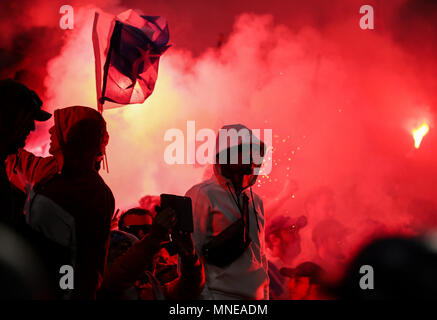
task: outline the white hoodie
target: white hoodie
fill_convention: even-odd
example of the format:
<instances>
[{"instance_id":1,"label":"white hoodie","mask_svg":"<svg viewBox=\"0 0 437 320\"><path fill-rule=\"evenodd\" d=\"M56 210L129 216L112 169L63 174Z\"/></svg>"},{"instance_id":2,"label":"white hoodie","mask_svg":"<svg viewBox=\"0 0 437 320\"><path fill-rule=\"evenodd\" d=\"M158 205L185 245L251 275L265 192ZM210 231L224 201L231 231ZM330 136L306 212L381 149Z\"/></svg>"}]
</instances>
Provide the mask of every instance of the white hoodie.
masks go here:
<instances>
[{"instance_id":1,"label":"white hoodie","mask_svg":"<svg viewBox=\"0 0 437 320\"><path fill-rule=\"evenodd\" d=\"M265 250L264 227L264 214L263 203L259 196L251 192L250 186L256 181L256 176L249 176L246 187L240 195L240 204L244 192L249 199L249 232L252 242L242 255L229 265L223 268L209 264L204 261L206 282L200 298L208 300L227 299L268 299L268 291L269 283ZM228 188L237 196L230 180L221 175L221 166L217 163L214 167L214 175L208 180L194 186L185 194L192 199L194 228L193 239L197 253L201 255L203 246L213 238L241 217L240 211ZM245 127L241 125L234 125L223 128L234 128L238 130ZM253 135L252 143L257 140ZM216 149L221 152L220 147Z\"/></svg>"}]
</instances>

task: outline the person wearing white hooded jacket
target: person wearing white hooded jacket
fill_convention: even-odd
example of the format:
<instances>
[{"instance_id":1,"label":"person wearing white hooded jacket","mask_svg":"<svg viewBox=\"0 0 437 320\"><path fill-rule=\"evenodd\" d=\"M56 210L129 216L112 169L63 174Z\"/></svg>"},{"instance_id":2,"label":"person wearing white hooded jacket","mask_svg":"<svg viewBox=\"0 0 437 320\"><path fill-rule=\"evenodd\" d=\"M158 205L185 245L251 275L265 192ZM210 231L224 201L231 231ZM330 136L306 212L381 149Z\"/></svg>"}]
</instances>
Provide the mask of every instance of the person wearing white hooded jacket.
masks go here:
<instances>
[{"instance_id":1,"label":"person wearing white hooded jacket","mask_svg":"<svg viewBox=\"0 0 437 320\"><path fill-rule=\"evenodd\" d=\"M268 268L265 252L264 223L264 211L262 199L252 191L251 187L257 179L257 171L254 170L253 151L260 150L258 156L262 157L265 151L264 143L257 138L247 127L239 124L224 126L221 131L247 132L250 139L251 160L249 164L242 160L246 148L242 146L247 143L241 135L237 139L227 138L224 144L217 135L216 152L216 159L213 176L209 179L192 187L185 195L192 199L194 228L193 239L196 250L202 258L205 268L206 282L200 298L206 300L261 300L269 298L268 287L269 287ZM212 240L239 221L242 221L245 244L238 254L225 263L216 263L209 258L206 249ZM236 147L238 151L239 159L238 164L229 164L230 157L223 158L229 160L224 164L219 155L225 152L229 155ZM223 260L228 260L233 243L222 252ZM235 247L240 246L235 242Z\"/></svg>"}]
</instances>

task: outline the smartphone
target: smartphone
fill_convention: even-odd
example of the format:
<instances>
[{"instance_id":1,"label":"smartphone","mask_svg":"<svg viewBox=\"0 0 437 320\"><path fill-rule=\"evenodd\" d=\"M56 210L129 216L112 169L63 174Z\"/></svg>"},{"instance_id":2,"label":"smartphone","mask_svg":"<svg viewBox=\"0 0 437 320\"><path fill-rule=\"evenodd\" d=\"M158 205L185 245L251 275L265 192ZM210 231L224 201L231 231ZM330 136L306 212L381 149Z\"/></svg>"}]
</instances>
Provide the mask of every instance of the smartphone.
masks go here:
<instances>
[{"instance_id":1,"label":"smartphone","mask_svg":"<svg viewBox=\"0 0 437 320\"><path fill-rule=\"evenodd\" d=\"M170 194L161 194L160 196L161 204L161 208L164 209L169 207L175 210L177 215L177 221L175 229L185 232L192 233L193 231L193 224L192 205L191 198L187 197Z\"/></svg>"}]
</instances>

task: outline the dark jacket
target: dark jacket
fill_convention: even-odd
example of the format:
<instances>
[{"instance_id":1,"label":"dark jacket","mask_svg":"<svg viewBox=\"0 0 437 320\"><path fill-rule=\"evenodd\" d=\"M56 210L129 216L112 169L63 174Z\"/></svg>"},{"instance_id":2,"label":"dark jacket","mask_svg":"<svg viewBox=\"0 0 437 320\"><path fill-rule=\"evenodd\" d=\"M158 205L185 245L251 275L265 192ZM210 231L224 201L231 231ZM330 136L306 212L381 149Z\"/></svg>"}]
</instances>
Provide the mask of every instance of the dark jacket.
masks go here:
<instances>
[{"instance_id":1,"label":"dark jacket","mask_svg":"<svg viewBox=\"0 0 437 320\"><path fill-rule=\"evenodd\" d=\"M0 222L10 227L14 225L14 205L11 186L7 176L5 167L4 163L0 163L0 202L2 207L2 211L0 215Z\"/></svg>"},{"instance_id":2,"label":"dark jacket","mask_svg":"<svg viewBox=\"0 0 437 320\"><path fill-rule=\"evenodd\" d=\"M81 107L71 107L55 111L55 128L62 150L62 156L42 158L23 150L16 155L9 157L6 163L9 178L15 186L28 194L35 193L41 198L48 199L68 213L74 220L74 246L76 250L74 274L74 289L72 293L72 298L89 299L94 299L96 291L103 277L104 269L108 246L110 223L114 209L114 198L112 192L94 168L82 169L71 169L63 168L63 157L68 152L69 157L74 156L74 152L80 153L93 151L96 155L107 141L106 125L101 115L91 108ZM48 257L54 248L46 246L42 249ZM32 205L28 203L27 210L32 211ZM83 144L77 143L79 139L83 139ZM39 226L40 231L44 232L45 228ZM29 215L25 208L25 214Z\"/></svg>"}]
</instances>

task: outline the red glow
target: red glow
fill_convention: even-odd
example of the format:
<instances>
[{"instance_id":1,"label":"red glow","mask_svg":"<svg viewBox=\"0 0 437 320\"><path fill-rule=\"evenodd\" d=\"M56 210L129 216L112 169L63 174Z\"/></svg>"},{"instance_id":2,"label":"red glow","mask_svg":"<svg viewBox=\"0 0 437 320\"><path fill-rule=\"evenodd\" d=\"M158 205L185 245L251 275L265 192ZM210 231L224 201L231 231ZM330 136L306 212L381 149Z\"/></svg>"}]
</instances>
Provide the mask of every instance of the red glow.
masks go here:
<instances>
[{"instance_id":1,"label":"red glow","mask_svg":"<svg viewBox=\"0 0 437 320\"><path fill-rule=\"evenodd\" d=\"M135 206L140 198L148 194L171 193L182 194L212 172L211 168L199 165L167 165L162 159L167 142L162 141L166 130L174 127L185 131L187 120L196 120L196 128L219 129L223 124L242 123L252 128L273 129L272 173L259 178L254 188L265 200L267 222L276 215L308 215L308 227L302 230L302 253L299 260L311 259L314 253L311 237L313 226L325 217L328 200L321 200L317 207L308 212L305 206L308 196L323 185L333 189L334 217L355 231L349 239L349 252L355 249L375 225L383 225L390 231L413 232L436 225L435 178L437 174L437 150L435 137L429 133L437 107L437 92L435 88L436 62L432 54L436 43L429 32L407 34L415 20L396 22L404 1L393 1L385 7L385 30L377 22L375 31L360 30L358 9L362 1L338 1L323 4L319 1L290 2L278 1L253 1L246 7L239 2L228 6L212 1L220 19L211 19L212 9L199 0L192 5L162 1L148 2L144 13L162 15L168 19L173 45L162 58L155 91L144 104L104 111L110 136L108 148L109 173L101 173L115 194L117 207L124 208ZM49 109L73 105L95 106L96 98L91 33L94 10L101 10L114 15L126 10L116 1L94 1L94 5L75 5L75 28L56 36L66 41L53 54L40 75L45 89L45 107ZM48 139L46 127L40 127L27 148L46 155ZM36 26L57 24L56 19L39 17L33 22ZM409 121L424 112L428 121L410 126ZM33 50L22 64L30 65L39 50ZM137 1L123 1L126 6L137 7ZM420 152L412 153L412 136ZM216 43L220 33L225 34L218 49ZM15 32L6 26L8 39ZM49 1L37 1L51 7Z\"/></svg>"},{"instance_id":2,"label":"red glow","mask_svg":"<svg viewBox=\"0 0 437 320\"><path fill-rule=\"evenodd\" d=\"M413 135L416 149L419 149L423 138L429 132L429 128L428 124L423 124L418 128L414 130L413 131Z\"/></svg>"}]
</instances>

